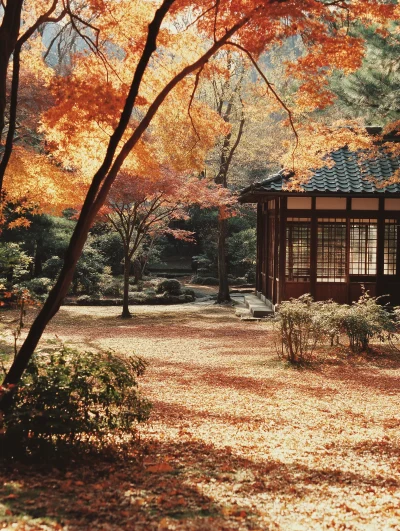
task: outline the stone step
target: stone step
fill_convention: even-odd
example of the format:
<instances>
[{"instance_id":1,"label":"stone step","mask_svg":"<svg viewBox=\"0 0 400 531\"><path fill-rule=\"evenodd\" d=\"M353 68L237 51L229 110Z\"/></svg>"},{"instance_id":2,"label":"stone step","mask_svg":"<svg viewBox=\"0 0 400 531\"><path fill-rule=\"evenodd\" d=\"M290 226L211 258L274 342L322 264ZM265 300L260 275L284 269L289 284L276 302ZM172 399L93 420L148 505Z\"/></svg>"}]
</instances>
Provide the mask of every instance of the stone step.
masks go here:
<instances>
[{"instance_id":1,"label":"stone step","mask_svg":"<svg viewBox=\"0 0 400 531\"><path fill-rule=\"evenodd\" d=\"M257 318L261 317L272 316L274 312L273 304L268 301L264 302L259 299L256 295L252 294L248 295L246 294L244 298L246 306L247 306L252 316Z\"/></svg>"},{"instance_id":2,"label":"stone step","mask_svg":"<svg viewBox=\"0 0 400 531\"><path fill-rule=\"evenodd\" d=\"M256 317L255 317L251 314L250 310L243 308L236 310L235 315L241 319L243 321L258 321L261 319Z\"/></svg>"}]
</instances>

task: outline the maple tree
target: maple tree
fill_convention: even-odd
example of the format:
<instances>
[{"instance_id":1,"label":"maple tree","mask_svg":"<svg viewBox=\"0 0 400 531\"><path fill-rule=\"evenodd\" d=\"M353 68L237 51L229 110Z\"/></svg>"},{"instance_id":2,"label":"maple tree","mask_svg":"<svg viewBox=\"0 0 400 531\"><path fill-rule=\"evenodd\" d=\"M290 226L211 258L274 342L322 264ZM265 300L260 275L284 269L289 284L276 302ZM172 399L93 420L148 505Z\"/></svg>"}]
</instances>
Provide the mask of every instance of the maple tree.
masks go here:
<instances>
[{"instance_id":1,"label":"maple tree","mask_svg":"<svg viewBox=\"0 0 400 531\"><path fill-rule=\"evenodd\" d=\"M373 0L335 1L303 0L258 2L254 0L217 0L214 5L186 0L165 0L158 2L138 1L132 10L132 3L126 0L116 3L109 0L92 0L82 8L82 16L73 16L74 4L53 2L77 25L93 16L93 21L86 24L87 32L79 31L88 49L77 59L75 69L68 78L55 79L52 85L55 101L49 118L63 126L60 143L66 145L78 128L93 134L93 122L97 123L96 135L88 134L87 144L97 142L102 160L88 182L88 191L58 279L31 328L5 379L6 385L18 382L48 322L58 310L72 280L75 266L79 258L89 230L122 166L132 157L136 163L142 154L137 149L147 129L155 125L169 99L185 93L180 108L189 100L190 109L200 77L208 75L208 61L225 46L241 51L257 67L256 59L264 49L294 35L301 35L306 52L288 67L289 74L299 80L296 104L304 108L323 106L331 101L326 79L332 67L349 71L359 67L363 49L362 39L349 35L345 28L355 20L385 24L397 15L398 7L391 2L377 2ZM14 33L5 32L0 61L7 62L16 45L19 29L14 26ZM22 0L8 1L6 9L13 7L15 17L21 19ZM272 96L279 100L279 96L263 73L263 78ZM99 78L98 62L107 68L107 74ZM9 400L5 394L0 406L4 408ZM44 7L39 0L33 7ZM288 111L289 121L293 124L292 114ZM99 130L103 130L103 137L99 139ZM3 17L2 27L8 28Z\"/></svg>"},{"instance_id":2,"label":"maple tree","mask_svg":"<svg viewBox=\"0 0 400 531\"><path fill-rule=\"evenodd\" d=\"M169 171L164 170L163 175L156 178L152 176L132 175L122 172L118 175L108 196L105 206L101 209L100 214L113 228L119 235L122 241L124 250L124 277L122 318L128 318L132 316L129 310L129 281L131 264L135 255L148 238L152 242L163 234L168 233L179 239L189 239L193 236L191 232L170 227L172 221L187 218L187 209L190 205L197 204L205 208L229 202L228 194L214 186L210 186L209 181L192 178Z\"/></svg>"},{"instance_id":3,"label":"maple tree","mask_svg":"<svg viewBox=\"0 0 400 531\"><path fill-rule=\"evenodd\" d=\"M74 23L78 34L86 25L81 6L74 2L57 0L33 2L28 6L20 0L3 2L3 17L0 27L0 98L0 225L5 225L4 208L9 203L18 204L19 216L8 228L29 225L28 215L33 212L45 212L58 215L67 207L76 205L83 200L84 186L79 175L64 168L48 155L45 143L40 130L40 116L54 103L48 87L55 70L44 61L44 35L50 32L67 18L66 27Z\"/></svg>"},{"instance_id":4,"label":"maple tree","mask_svg":"<svg viewBox=\"0 0 400 531\"><path fill-rule=\"evenodd\" d=\"M244 67L239 57L228 51L223 59L226 72L225 77L215 75L211 81L212 99L218 115L229 125L229 129L222 137L217 148L218 154L218 159L216 171L214 178L215 183L228 188L228 174L233 157L242 137L246 119L244 111L243 94ZM218 216L218 271L219 289L216 302L221 303L230 301L227 264L227 256L226 245L228 212L225 207L221 205Z\"/></svg>"}]
</instances>

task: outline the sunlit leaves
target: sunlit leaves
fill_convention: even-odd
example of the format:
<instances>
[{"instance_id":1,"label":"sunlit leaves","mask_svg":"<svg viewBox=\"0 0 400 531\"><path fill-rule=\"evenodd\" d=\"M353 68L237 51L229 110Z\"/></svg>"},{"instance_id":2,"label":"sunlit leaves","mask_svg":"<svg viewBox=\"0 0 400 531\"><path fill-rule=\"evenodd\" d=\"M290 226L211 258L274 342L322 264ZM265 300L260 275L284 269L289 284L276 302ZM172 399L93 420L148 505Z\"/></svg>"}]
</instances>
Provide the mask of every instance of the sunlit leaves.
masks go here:
<instances>
[{"instance_id":1,"label":"sunlit leaves","mask_svg":"<svg viewBox=\"0 0 400 531\"><path fill-rule=\"evenodd\" d=\"M66 171L54 164L44 155L38 154L33 151L16 146L13 153L10 165L7 171L5 181L7 190L11 190L8 199L18 203L22 203L27 208L31 208L39 212L44 210L50 213L60 214L64 208L78 206L83 198L85 188L78 174Z\"/></svg>"}]
</instances>

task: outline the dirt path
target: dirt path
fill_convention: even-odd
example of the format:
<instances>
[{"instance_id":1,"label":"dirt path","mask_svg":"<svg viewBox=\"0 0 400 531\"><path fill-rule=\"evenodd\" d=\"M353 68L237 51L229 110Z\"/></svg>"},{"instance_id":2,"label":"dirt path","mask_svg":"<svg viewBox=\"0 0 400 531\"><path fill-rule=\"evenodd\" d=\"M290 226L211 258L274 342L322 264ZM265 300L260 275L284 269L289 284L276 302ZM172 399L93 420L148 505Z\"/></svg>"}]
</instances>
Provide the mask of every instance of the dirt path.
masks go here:
<instances>
[{"instance_id":1,"label":"dirt path","mask_svg":"<svg viewBox=\"0 0 400 531\"><path fill-rule=\"evenodd\" d=\"M399 418L400 358L377 356L348 358L339 353L314 370L292 370L276 358L270 331L265 323L241 322L235 317L233 308L219 308L211 304L167 307L140 307L131 321L117 320L118 308L64 308L48 329L48 337L58 336L70 342L136 353L151 363L142 383L143 392L153 401L154 409L150 422L139 430L147 451L143 468L122 471L117 466L103 473L102 480L88 470L68 486L65 496L79 500L73 512L32 514L25 508L27 526L15 529L113 530L273 530L400 530L400 473ZM104 508L89 512L87 499L79 505L80 495L83 491L102 500ZM32 489L31 483L17 471L14 480ZM43 495L52 497L50 485L43 480ZM12 513L19 507L11 497L8 506ZM57 499L61 508L64 494L59 492ZM22 526L21 514L14 520ZM4 525L11 525L9 514ZM45 515L47 527L41 527Z\"/></svg>"}]
</instances>

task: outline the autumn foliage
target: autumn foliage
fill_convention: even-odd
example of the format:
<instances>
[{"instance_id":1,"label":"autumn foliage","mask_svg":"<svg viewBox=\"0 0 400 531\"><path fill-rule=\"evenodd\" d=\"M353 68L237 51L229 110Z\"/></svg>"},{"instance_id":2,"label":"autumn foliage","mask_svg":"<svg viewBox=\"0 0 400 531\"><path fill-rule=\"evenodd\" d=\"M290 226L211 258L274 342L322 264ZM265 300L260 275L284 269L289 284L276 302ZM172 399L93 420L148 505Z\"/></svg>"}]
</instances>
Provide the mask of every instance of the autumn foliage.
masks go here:
<instances>
[{"instance_id":1,"label":"autumn foliage","mask_svg":"<svg viewBox=\"0 0 400 531\"><path fill-rule=\"evenodd\" d=\"M354 38L346 29L355 21L369 25L385 25L399 14L395 3L372 0L356 0L349 2L310 0L279 1L217 0L211 7L208 2L192 2L188 0L138 1L91 0L83 4L67 0L26 2L9 0L5 5L0 34L2 45L0 52L0 131L3 135L4 152L0 167L5 177L5 190L12 195L14 188L8 183L18 159L11 157L14 147L20 142L16 134L18 123L18 98L24 82L21 73L30 68L47 92L48 109L43 110L38 130L43 148L38 150L47 163L54 164L64 172L63 183L70 182L71 173L88 189L60 276L36 320L6 379L8 383L17 383L46 325L57 311L68 289L90 227L104 204L111 187L123 168L134 174L147 174L150 167L167 162L177 170L200 168L208 149L225 127L214 113L198 100L196 93L202 78L210 75L220 50L227 47L247 58L268 88L268 96L277 101L285 111L294 133L295 145L299 144L295 114L284 102L256 61L263 52L291 38L301 37L302 52L286 71L298 84L294 106L307 111L320 108L332 100L325 81L334 67L348 72L360 66L363 48L361 40ZM57 23L56 31L63 31L64 26L72 28L74 37L58 54L56 63L52 69L43 60L43 24ZM318 151L322 155L327 146L320 145ZM29 151L26 141L20 145ZM75 201L79 194L73 193L71 197ZM74 188L81 191L81 183Z\"/></svg>"},{"instance_id":2,"label":"autumn foliage","mask_svg":"<svg viewBox=\"0 0 400 531\"><path fill-rule=\"evenodd\" d=\"M161 235L168 233L178 239L192 239L192 233L175 227L173 223L188 218L187 210L190 206L197 205L203 208L208 208L222 205L227 209L234 199L227 190L210 182L206 178L201 179L177 173L173 170L164 168L162 172L158 171L155 175L133 175L126 172L121 172L116 179L111 189L106 203L100 211L100 218L106 221L121 238L124 250L124 278L123 309L122 316L127 318L131 316L128 306L129 279L132 262L138 252L146 243L149 249Z\"/></svg>"}]
</instances>

